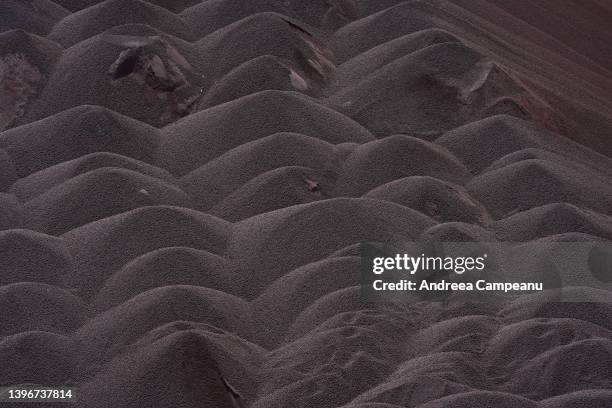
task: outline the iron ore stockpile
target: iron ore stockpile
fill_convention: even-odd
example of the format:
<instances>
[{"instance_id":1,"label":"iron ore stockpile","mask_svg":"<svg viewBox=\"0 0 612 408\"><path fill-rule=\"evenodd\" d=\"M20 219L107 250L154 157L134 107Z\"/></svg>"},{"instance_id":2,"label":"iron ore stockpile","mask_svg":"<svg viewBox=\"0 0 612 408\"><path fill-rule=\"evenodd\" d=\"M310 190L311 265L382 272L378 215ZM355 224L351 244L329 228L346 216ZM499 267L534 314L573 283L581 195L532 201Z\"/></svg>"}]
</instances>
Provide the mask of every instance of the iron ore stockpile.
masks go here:
<instances>
[{"instance_id":1,"label":"iron ore stockpile","mask_svg":"<svg viewBox=\"0 0 612 408\"><path fill-rule=\"evenodd\" d=\"M612 406L612 297L606 289L573 287L584 302L553 302L547 291L481 303L453 295L441 302L415 297L398 302L366 302L360 291L360 243L374 241L610 242L612 235L612 3L606 0L206 0L1 0L0 13L0 386L29 385L75 387L78 407L349 408L603 408Z\"/></svg>"}]
</instances>

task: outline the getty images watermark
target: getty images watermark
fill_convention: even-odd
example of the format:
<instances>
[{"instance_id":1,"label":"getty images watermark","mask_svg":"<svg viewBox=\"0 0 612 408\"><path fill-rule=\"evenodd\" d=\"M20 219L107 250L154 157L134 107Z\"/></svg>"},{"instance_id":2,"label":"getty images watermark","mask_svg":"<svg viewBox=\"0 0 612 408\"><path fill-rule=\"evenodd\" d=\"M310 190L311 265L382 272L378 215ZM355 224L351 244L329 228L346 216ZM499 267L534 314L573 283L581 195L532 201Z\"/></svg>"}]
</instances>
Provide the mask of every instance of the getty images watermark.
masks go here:
<instances>
[{"instance_id":1,"label":"getty images watermark","mask_svg":"<svg viewBox=\"0 0 612 408\"><path fill-rule=\"evenodd\" d=\"M599 241L563 242L538 241L527 243L499 242L412 242L366 243L361 244L362 260L361 282L362 294L367 300L382 301L403 298L441 299L459 293L482 300L497 299L501 296L513 296L544 292L555 301L570 302L612 302L612 243Z\"/></svg>"}]
</instances>

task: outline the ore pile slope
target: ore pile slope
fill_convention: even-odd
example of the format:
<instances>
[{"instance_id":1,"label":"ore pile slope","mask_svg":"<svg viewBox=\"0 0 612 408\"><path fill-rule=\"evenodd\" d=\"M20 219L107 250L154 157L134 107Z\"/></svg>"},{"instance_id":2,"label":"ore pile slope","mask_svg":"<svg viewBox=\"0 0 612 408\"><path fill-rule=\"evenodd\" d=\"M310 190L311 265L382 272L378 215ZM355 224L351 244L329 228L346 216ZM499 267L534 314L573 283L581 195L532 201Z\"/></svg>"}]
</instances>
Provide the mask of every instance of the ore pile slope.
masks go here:
<instances>
[{"instance_id":1,"label":"ore pile slope","mask_svg":"<svg viewBox=\"0 0 612 408\"><path fill-rule=\"evenodd\" d=\"M577 288L593 303L553 303L546 293L485 305L458 301L365 304L359 293L359 242L401 239L517 241L612 240L612 82L610 54L612 9L607 1L389 0L207 0L56 0L7 0L0 5L0 308L0 384L75 385L81 407L425 408L460 407L609 407L612 400L612 309L609 292Z\"/></svg>"}]
</instances>

